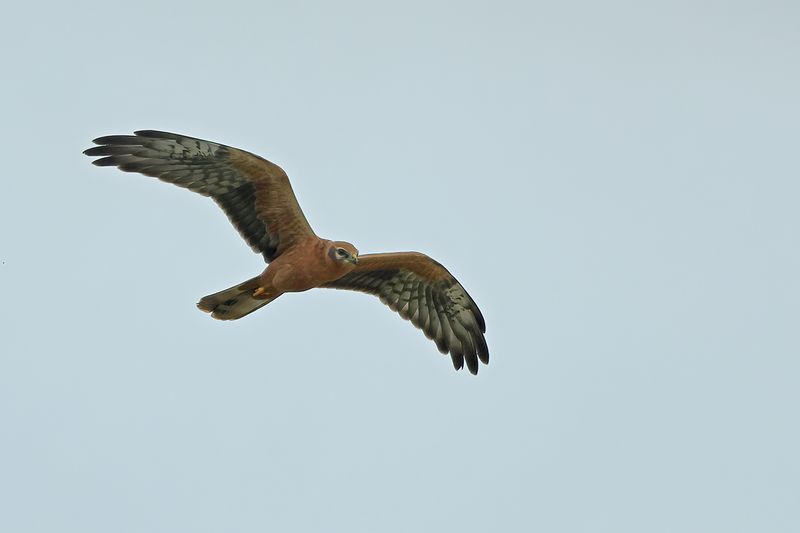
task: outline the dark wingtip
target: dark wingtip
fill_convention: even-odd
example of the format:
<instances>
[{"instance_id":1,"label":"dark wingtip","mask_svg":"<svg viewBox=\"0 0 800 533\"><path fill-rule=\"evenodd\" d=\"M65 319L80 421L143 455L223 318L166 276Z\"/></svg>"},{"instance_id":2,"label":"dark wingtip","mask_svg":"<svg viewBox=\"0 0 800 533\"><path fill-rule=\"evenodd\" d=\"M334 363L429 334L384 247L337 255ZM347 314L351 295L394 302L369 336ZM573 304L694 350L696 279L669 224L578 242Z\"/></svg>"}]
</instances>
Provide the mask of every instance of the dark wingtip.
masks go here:
<instances>
[{"instance_id":1,"label":"dark wingtip","mask_svg":"<svg viewBox=\"0 0 800 533\"><path fill-rule=\"evenodd\" d=\"M82 153L88 156L89 156L109 155L108 154L104 153L104 146L94 146L83 151Z\"/></svg>"},{"instance_id":2,"label":"dark wingtip","mask_svg":"<svg viewBox=\"0 0 800 533\"><path fill-rule=\"evenodd\" d=\"M110 157L105 157L92 161L92 164L98 166L117 166L117 159L113 156L108 156Z\"/></svg>"},{"instance_id":3,"label":"dark wingtip","mask_svg":"<svg viewBox=\"0 0 800 533\"><path fill-rule=\"evenodd\" d=\"M486 333L486 327L485 320L480 310L475 302L470 297L471 303L471 310L476 319L477 322L482 333Z\"/></svg>"},{"instance_id":4,"label":"dark wingtip","mask_svg":"<svg viewBox=\"0 0 800 533\"><path fill-rule=\"evenodd\" d=\"M138 130L133 133L137 136L142 137L152 138L167 139L176 140L182 138L183 136L173 133L163 131L155 130Z\"/></svg>"},{"instance_id":5,"label":"dark wingtip","mask_svg":"<svg viewBox=\"0 0 800 533\"><path fill-rule=\"evenodd\" d=\"M472 353L468 354L465 354L465 358L468 370L473 375L477 375L479 366L478 362L478 358Z\"/></svg>"},{"instance_id":6,"label":"dark wingtip","mask_svg":"<svg viewBox=\"0 0 800 533\"><path fill-rule=\"evenodd\" d=\"M489 364L489 351L484 337L481 335L476 337L477 342L476 346L477 354L481 362L487 365Z\"/></svg>"},{"instance_id":7,"label":"dark wingtip","mask_svg":"<svg viewBox=\"0 0 800 533\"><path fill-rule=\"evenodd\" d=\"M111 135L107 136L99 137L93 140L94 144L105 145L113 145L134 146L140 144L136 137L132 135Z\"/></svg>"}]
</instances>

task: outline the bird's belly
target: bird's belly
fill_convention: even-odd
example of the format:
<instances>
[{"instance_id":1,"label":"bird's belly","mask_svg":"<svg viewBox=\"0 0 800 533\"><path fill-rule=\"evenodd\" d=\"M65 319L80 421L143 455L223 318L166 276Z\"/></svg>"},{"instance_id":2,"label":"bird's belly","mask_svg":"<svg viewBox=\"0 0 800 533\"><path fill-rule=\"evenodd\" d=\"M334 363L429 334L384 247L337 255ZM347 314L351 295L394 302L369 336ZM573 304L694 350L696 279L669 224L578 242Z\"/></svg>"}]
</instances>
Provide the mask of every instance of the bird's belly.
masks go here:
<instances>
[{"instance_id":1,"label":"bird's belly","mask_svg":"<svg viewBox=\"0 0 800 533\"><path fill-rule=\"evenodd\" d=\"M311 265L302 265L292 264L287 262L281 265L275 265L274 272L272 265L265 272L266 281L279 292L302 292L318 286L326 281L324 274Z\"/></svg>"}]
</instances>

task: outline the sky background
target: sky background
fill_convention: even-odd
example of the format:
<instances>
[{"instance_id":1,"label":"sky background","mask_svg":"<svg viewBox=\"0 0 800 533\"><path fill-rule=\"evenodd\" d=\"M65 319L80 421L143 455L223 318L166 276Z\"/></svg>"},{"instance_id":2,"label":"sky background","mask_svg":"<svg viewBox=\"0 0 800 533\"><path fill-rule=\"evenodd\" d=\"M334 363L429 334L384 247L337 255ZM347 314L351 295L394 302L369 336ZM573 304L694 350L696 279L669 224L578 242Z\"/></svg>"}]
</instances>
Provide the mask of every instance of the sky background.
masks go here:
<instances>
[{"instance_id":1,"label":"sky background","mask_svg":"<svg viewBox=\"0 0 800 533\"><path fill-rule=\"evenodd\" d=\"M800 157L800 3L761 0L748 2L251 2L19 3L6 7L0 21L2 193L0 203L0 530L17 533L242 532L795 532L800 531ZM81 153L97 135L129 133L137 129L162 129L223 142L261 154L285 168L310 222L321 236L352 241L361 251L420 250L443 262L477 300L487 320L491 363L476 377L455 370L430 341L371 296L323 290L287 296L239 322L216 322L194 308L198 298L258 274L263 267L212 201L147 177L93 167Z\"/></svg>"}]
</instances>

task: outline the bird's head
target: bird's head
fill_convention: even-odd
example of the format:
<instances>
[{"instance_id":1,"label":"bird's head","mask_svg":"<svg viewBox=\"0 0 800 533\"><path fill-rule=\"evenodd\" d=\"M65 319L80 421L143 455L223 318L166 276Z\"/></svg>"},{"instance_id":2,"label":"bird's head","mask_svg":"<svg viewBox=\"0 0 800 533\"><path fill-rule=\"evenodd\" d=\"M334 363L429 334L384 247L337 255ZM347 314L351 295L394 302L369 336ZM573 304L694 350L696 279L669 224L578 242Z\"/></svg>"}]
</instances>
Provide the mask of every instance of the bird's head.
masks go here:
<instances>
[{"instance_id":1,"label":"bird's head","mask_svg":"<svg viewBox=\"0 0 800 533\"><path fill-rule=\"evenodd\" d=\"M330 243L328 254L336 263L346 265L353 267L358 264L358 250L350 243L342 241L335 241Z\"/></svg>"}]
</instances>

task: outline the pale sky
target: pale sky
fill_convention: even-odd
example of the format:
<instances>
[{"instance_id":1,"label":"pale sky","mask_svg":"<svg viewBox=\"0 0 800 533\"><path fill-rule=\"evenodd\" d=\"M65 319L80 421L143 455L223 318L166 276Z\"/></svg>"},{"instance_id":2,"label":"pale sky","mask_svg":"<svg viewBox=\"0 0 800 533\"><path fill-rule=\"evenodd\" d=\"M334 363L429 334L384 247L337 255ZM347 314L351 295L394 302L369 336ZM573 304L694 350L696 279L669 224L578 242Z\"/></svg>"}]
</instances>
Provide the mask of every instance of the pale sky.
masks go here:
<instances>
[{"instance_id":1,"label":"pale sky","mask_svg":"<svg viewBox=\"0 0 800 533\"><path fill-rule=\"evenodd\" d=\"M715 2L140 2L17 3L5 8L0 26L3 185L0 207L0 466L0 531L17 533L408 532L800 532L800 280L800 3L787 1ZM362 252L419 250L439 260L463 283L485 314L491 361L476 377L457 371L420 332L368 295L321 290L284 297L239 322L216 322L194 308L198 298L258 274L263 267L212 201L150 178L92 166L82 153L94 137L137 129L162 129L222 142L258 153L285 168L311 225L323 237L352 241Z\"/></svg>"}]
</instances>

